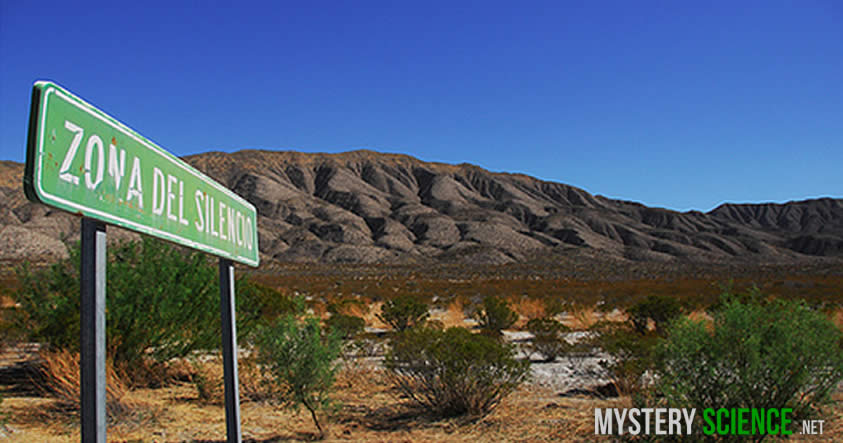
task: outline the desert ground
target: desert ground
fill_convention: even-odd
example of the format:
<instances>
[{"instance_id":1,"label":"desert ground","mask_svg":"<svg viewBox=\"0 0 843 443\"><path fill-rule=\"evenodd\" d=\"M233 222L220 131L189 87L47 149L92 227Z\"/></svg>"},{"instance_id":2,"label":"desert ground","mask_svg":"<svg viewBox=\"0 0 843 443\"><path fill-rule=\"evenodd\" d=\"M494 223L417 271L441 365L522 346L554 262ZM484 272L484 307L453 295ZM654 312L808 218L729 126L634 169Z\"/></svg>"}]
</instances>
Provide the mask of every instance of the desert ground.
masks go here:
<instances>
[{"instance_id":1,"label":"desert ground","mask_svg":"<svg viewBox=\"0 0 843 443\"><path fill-rule=\"evenodd\" d=\"M726 280L736 287L758 286L767 294L784 297L799 296L827 303L843 299L843 273L837 266L704 267L688 270L639 264L620 269L506 266L478 267L444 266L428 269L397 266L326 266L278 265L263 267L251 277L286 294L304 296L312 313L325 316L325 307L333 298L359 298L355 313L365 319L372 337L386 330L376 314L384 300L397 293L413 293L431 305L431 317L448 326L474 326L468 312L479 296L504 293L521 319L505 336L517 346L523 345L525 321L543 314L544 298L560 298L572 307L557 317L573 330L568 337L573 341L592 324L600 320L625 321L624 308L644 294L670 294L682 299L692 316L705 316L704 307L714 301ZM319 413L325 428L325 441L590 441L608 438L594 436L594 408L631 407L631 397L604 390L611 382L600 369L601 353L562 357L549 364L532 357L531 378L503 401L492 413L480 418L439 418L419 408L392 385L381 365L376 338L371 350L342 358L331 409ZM128 389L122 395L123 409L109 420L109 441L225 441L225 424L221 385L222 370L218 355L207 354L188 361L170 362L158 386ZM37 385L37 368L41 359L37 344L5 343L0 364L0 385L2 420L0 439L12 442L53 441L79 441L79 411ZM241 355L241 419L244 442L315 441L320 437L307 411L284 408L270 399L261 397L261 378L244 351ZM843 434L843 390L836 390L832 404L824 409L824 435L828 442ZM843 325L843 312L839 307L829 314L839 326ZM3 278L7 288L14 288L14 276L7 271ZM796 435L792 441L823 441ZM5 297L5 309L13 309Z\"/></svg>"}]
</instances>

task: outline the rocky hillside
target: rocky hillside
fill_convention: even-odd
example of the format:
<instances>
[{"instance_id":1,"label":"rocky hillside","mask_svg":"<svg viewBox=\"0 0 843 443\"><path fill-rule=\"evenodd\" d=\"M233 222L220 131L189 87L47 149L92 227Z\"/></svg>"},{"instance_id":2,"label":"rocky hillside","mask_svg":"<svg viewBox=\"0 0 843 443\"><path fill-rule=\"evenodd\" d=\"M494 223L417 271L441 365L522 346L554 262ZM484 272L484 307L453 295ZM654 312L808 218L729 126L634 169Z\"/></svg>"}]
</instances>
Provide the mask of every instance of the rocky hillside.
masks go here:
<instances>
[{"instance_id":1,"label":"rocky hillside","mask_svg":"<svg viewBox=\"0 0 843 443\"><path fill-rule=\"evenodd\" d=\"M337 154L307 154L295 152L242 151L231 154L214 152L186 157L186 161L252 202L258 210L260 242L263 259L302 262L412 263L416 262L511 263L552 255L582 253L618 259L653 260L791 262L820 257L843 259L843 199L821 199L779 204L725 204L708 213L671 211L592 195L581 189L517 174L493 173L469 164L453 165L425 162L408 156L359 151ZM0 259L11 259L61 256L66 253L61 239L78 233L78 218L26 201L21 188L22 164L0 161Z\"/></svg>"}]
</instances>

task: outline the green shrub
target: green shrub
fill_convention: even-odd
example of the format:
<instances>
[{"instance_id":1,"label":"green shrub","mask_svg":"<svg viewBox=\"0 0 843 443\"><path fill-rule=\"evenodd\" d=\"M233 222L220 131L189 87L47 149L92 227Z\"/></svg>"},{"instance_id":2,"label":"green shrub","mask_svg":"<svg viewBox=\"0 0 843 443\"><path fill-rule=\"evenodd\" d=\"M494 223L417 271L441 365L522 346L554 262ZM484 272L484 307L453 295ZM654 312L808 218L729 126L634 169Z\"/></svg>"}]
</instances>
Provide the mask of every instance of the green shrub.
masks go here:
<instances>
[{"instance_id":1,"label":"green shrub","mask_svg":"<svg viewBox=\"0 0 843 443\"><path fill-rule=\"evenodd\" d=\"M125 243L109 248L111 258L107 271L107 319L106 324L110 354L115 361L132 365L146 354L161 362L177 357L183 357L197 349L212 349L219 346L220 328L218 270L206 254L175 248L166 243L145 237L141 243Z\"/></svg>"},{"instance_id":2,"label":"green shrub","mask_svg":"<svg viewBox=\"0 0 843 443\"><path fill-rule=\"evenodd\" d=\"M647 333L648 324L651 319L654 323L657 334L664 335L669 324L682 314L681 304L677 298L666 296L654 296L650 295L627 310L627 313L633 326L638 333L643 335Z\"/></svg>"},{"instance_id":3,"label":"green shrub","mask_svg":"<svg viewBox=\"0 0 843 443\"><path fill-rule=\"evenodd\" d=\"M401 332L413 327L423 324L429 318L429 313L427 305L418 300L417 297L410 295L401 295L384 303L381 308L381 314L377 315L380 320L389 325L397 332Z\"/></svg>"},{"instance_id":4,"label":"green shrub","mask_svg":"<svg viewBox=\"0 0 843 443\"><path fill-rule=\"evenodd\" d=\"M394 383L402 392L419 404L437 414L448 416L467 414L480 417L492 411L503 398L516 388L526 378L530 362L516 360L513 356L512 347L489 337L473 334L465 328L451 328L444 330L422 327L405 331L394 338L391 349L386 355L385 364Z\"/></svg>"},{"instance_id":5,"label":"green shrub","mask_svg":"<svg viewBox=\"0 0 843 443\"><path fill-rule=\"evenodd\" d=\"M657 388L670 405L677 407L770 408L792 408L796 417L815 416L813 409L827 399L829 391L843 378L843 351L841 347L841 331L821 313L810 309L804 302L775 300L763 304L748 298L730 298L713 315L713 329L704 323L685 319L675 324L659 349L658 379Z\"/></svg>"},{"instance_id":6,"label":"green shrub","mask_svg":"<svg viewBox=\"0 0 843 443\"><path fill-rule=\"evenodd\" d=\"M606 371L620 393L628 394L634 397L644 394L647 388L642 377L654 367L657 347L660 337L666 336L669 325L682 315L681 305L676 298L665 296L648 296L643 300L637 303L627 310L629 321L623 322L600 321L591 326L589 343L602 349L611 356L611 359L601 361L601 365ZM656 331L649 331L648 324L652 319Z\"/></svg>"},{"instance_id":7,"label":"green shrub","mask_svg":"<svg viewBox=\"0 0 843 443\"><path fill-rule=\"evenodd\" d=\"M359 334L364 331L365 325L365 320L359 316L335 313L325 321L326 327L338 334L344 341L355 337Z\"/></svg>"},{"instance_id":8,"label":"green shrub","mask_svg":"<svg viewBox=\"0 0 843 443\"><path fill-rule=\"evenodd\" d=\"M299 296L294 297L283 294L276 289L252 282L248 278L241 274L236 282L236 315L238 335L247 338L253 330L261 324L270 323L284 315L291 314L299 315L305 312L306 306L304 298Z\"/></svg>"},{"instance_id":9,"label":"green shrub","mask_svg":"<svg viewBox=\"0 0 843 443\"><path fill-rule=\"evenodd\" d=\"M10 321L12 327L27 340L43 342L55 349L78 350L80 333L79 311L80 307L79 292L79 278L80 248L70 248L69 257L41 270L32 270L28 262L16 269L17 277L20 283L20 289L11 294L13 299L21 307L13 311Z\"/></svg>"},{"instance_id":10,"label":"green shrub","mask_svg":"<svg viewBox=\"0 0 843 443\"><path fill-rule=\"evenodd\" d=\"M329 395L332 389L337 368L334 362L340 354L341 340L333 331L324 335L317 318L308 318L300 322L293 315L286 315L270 325L260 328L256 335L256 349L258 361L280 385L286 386L290 396L280 399L285 405L293 408L304 405L311 414L313 421L323 437L324 432L317 417L317 410L327 407L330 403Z\"/></svg>"},{"instance_id":11,"label":"green shrub","mask_svg":"<svg viewBox=\"0 0 843 443\"><path fill-rule=\"evenodd\" d=\"M493 296L484 297L482 309L475 311L474 318L478 321L480 328L483 333L493 337L500 337L501 331L510 327L518 320L518 314L512 310L506 300Z\"/></svg>"},{"instance_id":12,"label":"green shrub","mask_svg":"<svg viewBox=\"0 0 843 443\"><path fill-rule=\"evenodd\" d=\"M600 348L612 357L599 363L607 371L608 375L620 393L625 394L635 395L645 388L642 382L642 376L653 367L655 347L658 343L659 338L656 334L640 335L629 322L620 322L603 321L593 324L589 331L590 335L589 344Z\"/></svg>"},{"instance_id":13,"label":"green shrub","mask_svg":"<svg viewBox=\"0 0 843 443\"><path fill-rule=\"evenodd\" d=\"M719 285L721 289L721 293L716 302L707 307L706 312L713 316L731 302L739 302L743 304L764 305L771 301L767 299L758 287L754 284L744 291L740 292L736 291L732 280Z\"/></svg>"},{"instance_id":14,"label":"green shrub","mask_svg":"<svg viewBox=\"0 0 843 443\"><path fill-rule=\"evenodd\" d=\"M193 350L219 348L220 335L219 280L217 262L205 254L180 248L145 236L141 242L127 242L108 247L106 303L106 338L109 357L126 369L138 368L140 359L148 356L160 362L187 355ZM27 339L45 343L52 349L78 351L79 339L79 269L80 249L78 244L70 249L70 257L41 270L32 270L27 264L17 269L21 288L12 295L21 308L15 310L13 318L14 328L25 334ZM239 334L246 337L255 326L263 312L284 311L283 298L275 297L269 289L257 287L241 277L236 283Z\"/></svg>"},{"instance_id":15,"label":"green shrub","mask_svg":"<svg viewBox=\"0 0 843 443\"><path fill-rule=\"evenodd\" d=\"M534 336L531 345L531 350L542 355L547 362L551 362L572 348L564 338L563 335L571 329L552 318L538 318L529 320L526 326L528 331Z\"/></svg>"}]
</instances>

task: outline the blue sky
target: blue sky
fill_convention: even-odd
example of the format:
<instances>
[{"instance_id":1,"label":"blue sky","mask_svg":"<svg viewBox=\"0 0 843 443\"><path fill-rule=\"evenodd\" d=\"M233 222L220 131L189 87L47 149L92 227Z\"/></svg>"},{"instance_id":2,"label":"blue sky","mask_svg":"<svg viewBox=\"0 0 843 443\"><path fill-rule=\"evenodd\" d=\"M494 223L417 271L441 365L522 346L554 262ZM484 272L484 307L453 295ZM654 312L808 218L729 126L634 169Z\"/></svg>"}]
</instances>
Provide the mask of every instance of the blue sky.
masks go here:
<instances>
[{"instance_id":1,"label":"blue sky","mask_svg":"<svg viewBox=\"0 0 843 443\"><path fill-rule=\"evenodd\" d=\"M784 201L822 196L843 197L843 1L740 1L364 2L32 2L0 0L0 159L24 161L31 84L38 79L53 80L179 156L211 150L233 151L250 148L335 152L364 148L409 154L423 160L475 164L494 171L520 172L581 187L592 193L680 210L709 210L724 202Z\"/></svg>"}]
</instances>

